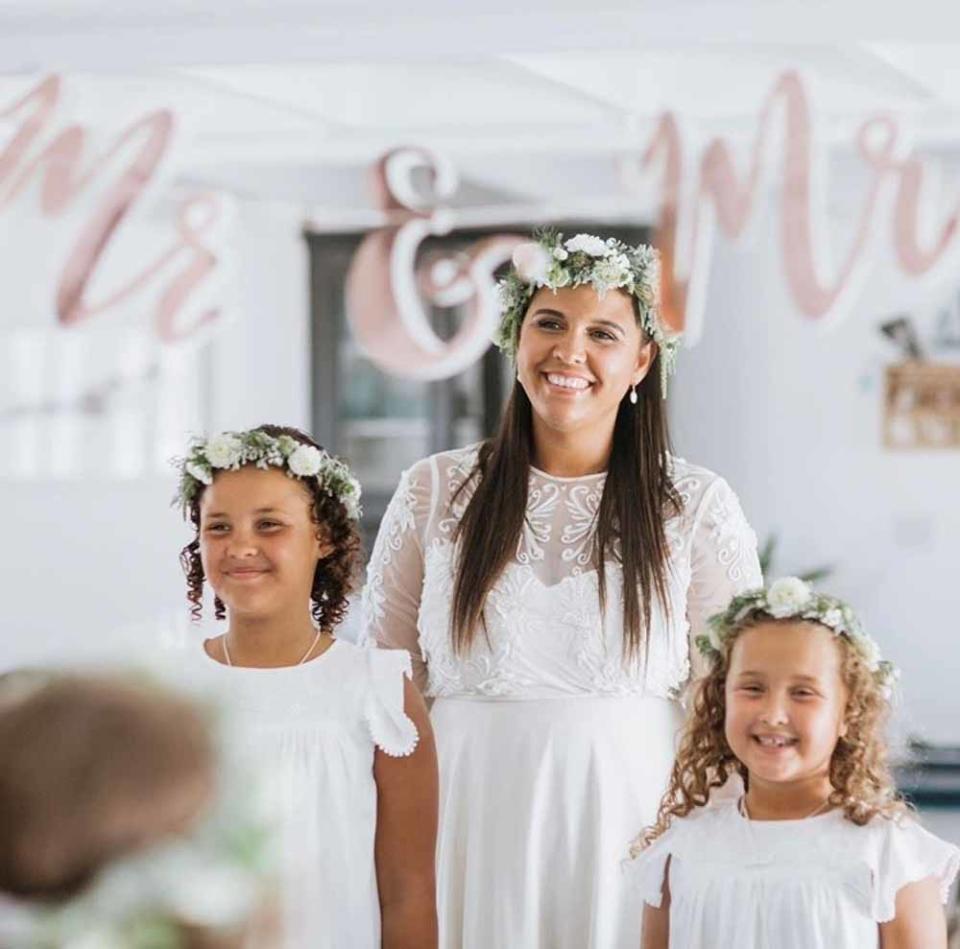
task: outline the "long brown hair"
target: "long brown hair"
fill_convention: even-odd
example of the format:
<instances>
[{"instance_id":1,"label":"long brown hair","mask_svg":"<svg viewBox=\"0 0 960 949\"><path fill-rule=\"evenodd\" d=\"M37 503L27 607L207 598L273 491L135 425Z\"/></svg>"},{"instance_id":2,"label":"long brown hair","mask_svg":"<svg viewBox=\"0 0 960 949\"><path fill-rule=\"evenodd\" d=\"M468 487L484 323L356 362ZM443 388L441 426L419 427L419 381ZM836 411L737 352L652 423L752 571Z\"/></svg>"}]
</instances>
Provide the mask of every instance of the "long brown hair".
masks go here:
<instances>
[{"instance_id":1,"label":"long brown hair","mask_svg":"<svg viewBox=\"0 0 960 949\"><path fill-rule=\"evenodd\" d=\"M656 354L638 390L638 404L622 399L616 418L608 471L597 515L592 557L597 572L601 612L606 609L606 559L619 561L623 574L624 660L632 659L644 652L654 596L668 612L667 579L668 546L664 524L666 518L680 510L681 501L669 474L669 437L661 386L660 353ZM516 381L497 434L481 445L476 466L459 490L477 485L455 532L459 547L452 611L452 638L457 653L469 652L479 627L484 628L484 604L488 593L517 549L526 516L528 480L532 453L533 423L531 402L520 384Z\"/></svg>"},{"instance_id":2,"label":"long brown hair","mask_svg":"<svg viewBox=\"0 0 960 949\"><path fill-rule=\"evenodd\" d=\"M876 816L894 817L909 810L898 794L888 765L885 729L891 707L876 676L862 656L843 635L834 637L842 656L841 674L847 690L846 734L839 738L830 761L831 806L841 808L846 819L863 826ZM747 788L750 775L729 746L725 735L726 701L725 689L733 647L741 632L761 623L795 622L758 613L743 623L733 636L726 637L719 658L715 659L709 673L699 682L694 697L692 714L685 725L666 794L662 800L654 824L644 830L630 848L634 856L664 833L675 818L684 817L707 804L714 789L722 787L731 774L739 774Z\"/></svg>"}]
</instances>

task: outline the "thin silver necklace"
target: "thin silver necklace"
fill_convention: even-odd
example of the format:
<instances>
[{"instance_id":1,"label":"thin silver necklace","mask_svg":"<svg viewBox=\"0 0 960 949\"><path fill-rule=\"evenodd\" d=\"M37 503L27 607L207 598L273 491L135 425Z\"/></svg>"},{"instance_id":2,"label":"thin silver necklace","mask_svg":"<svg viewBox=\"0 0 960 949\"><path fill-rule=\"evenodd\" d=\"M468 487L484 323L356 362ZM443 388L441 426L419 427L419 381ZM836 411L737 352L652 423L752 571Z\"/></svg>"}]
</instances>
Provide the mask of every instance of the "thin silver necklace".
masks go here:
<instances>
[{"instance_id":1,"label":"thin silver necklace","mask_svg":"<svg viewBox=\"0 0 960 949\"><path fill-rule=\"evenodd\" d=\"M317 629L315 637L302 657L295 665L299 666L303 664L311 654L318 643L322 632L322 629ZM224 655L228 666L233 667L233 663L230 654L227 643L227 635L224 634L222 641Z\"/></svg>"},{"instance_id":2,"label":"thin silver necklace","mask_svg":"<svg viewBox=\"0 0 960 949\"><path fill-rule=\"evenodd\" d=\"M748 846L746 852L752 852L750 858L743 854L744 865L759 867L769 866L775 862L777 856L766 845L762 846L754 826L755 822L750 816L746 803L746 794L740 796L738 803L738 809L742 817ZM823 810L829 802L829 796L810 813L800 820L805 820L815 816Z\"/></svg>"}]
</instances>

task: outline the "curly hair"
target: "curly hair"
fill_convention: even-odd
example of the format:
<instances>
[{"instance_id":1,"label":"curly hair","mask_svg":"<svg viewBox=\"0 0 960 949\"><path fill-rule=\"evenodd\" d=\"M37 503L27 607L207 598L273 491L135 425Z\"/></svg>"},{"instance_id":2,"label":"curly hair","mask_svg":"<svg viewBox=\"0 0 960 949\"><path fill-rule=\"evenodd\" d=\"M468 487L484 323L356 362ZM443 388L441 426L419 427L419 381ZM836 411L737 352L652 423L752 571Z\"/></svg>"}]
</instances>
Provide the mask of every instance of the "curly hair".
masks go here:
<instances>
[{"instance_id":1,"label":"curly hair","mask_svg":"<svg viewBox=\"0 0 960 949\"><path fill-rule=\"evenodd\" d=\"M909 809L898 795L888 764L885 729L890 709L889 699L867 662L844 636L834 636L841 651L841 673L848 695L845 713L846 734L839 738L830 760L829 777L832 790L828 800L832 807L842 808L845 818L860 826L879 815L893 819ZM781 624L797 620L779 620L761 611L750 614L725 641L708 674L696 686L690 715L684 728L667 790L662 800L654 823L643 831L630 846L633 857L666 832L674 818L682 818L709 802L711 791L722 786L733 773L739 774L747 788L750 779L747 770L731 749L725 734L726 703L725 690L734 642L744 630L765 623Z\"/></svg>"},{"instance_id":2,"label":"curly hair","mask_svg":"<svg viewBox=\"0 0 960 949\"><path fill-rule=\"evenodd\" d=\"M337 626L344 618L357 580L362 557L360 536L355 522L349 515L344 503L334 494L325 489L313 477L298 480L312 497L311 519L324 532L323 539L332 546L332 551L317 563L311 590L311 613L319 628L329 630ZM190 612L194 622L201 618L205 576L200 555L200 507L204 491L203 485L189 503L188 516L196 535L180 552L180 562L187 580L187 598L191 605ZM321 446L306 433L293 427L264 424L254 430L275 437L288 436L303 444L322 450ZM225 604L215 595L213 612L217 620L225 619Z\"/></svg>"}]
</instances>

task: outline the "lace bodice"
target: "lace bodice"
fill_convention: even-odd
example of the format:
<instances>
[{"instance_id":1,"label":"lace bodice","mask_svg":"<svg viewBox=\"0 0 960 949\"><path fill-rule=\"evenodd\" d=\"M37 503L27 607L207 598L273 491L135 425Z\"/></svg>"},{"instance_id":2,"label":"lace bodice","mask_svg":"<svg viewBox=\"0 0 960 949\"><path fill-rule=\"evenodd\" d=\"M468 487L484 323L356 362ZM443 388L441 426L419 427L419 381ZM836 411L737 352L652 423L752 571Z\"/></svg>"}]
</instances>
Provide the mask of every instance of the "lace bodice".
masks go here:
<instances>
[{"instance_id":1,"label":"lace bodice","mask_svg":"<svg viewBox=\"0 0 960 949\"><path fill-rule=\"evenodd\" d=\"M692 636L702 631L707 617L722 608L735 593L762 583L754 536L734 494L722 478L677 458L672 460L673 480L683 502L682 512L666 523L670 555L668 576L669 616L653 603L646 665L623 662L622 573L616 563L605 564L608 606L601 616L596 571L590 562L596 518L606 474L562 479L531 468L526 521L515 554L488 595L486 610L487 637L478 637L469 655L457 657L451 646L450 619L455 563L454 530L469 500L469 489L455 495L474 467L478 446L429 456L404 473L383 519L371 559L364 597L364 637L383 646L407 648L412 655L415 681L427 696L514 698L593 694L637 694L674 695L690 675Z\"/></svg>"}]
</instances>

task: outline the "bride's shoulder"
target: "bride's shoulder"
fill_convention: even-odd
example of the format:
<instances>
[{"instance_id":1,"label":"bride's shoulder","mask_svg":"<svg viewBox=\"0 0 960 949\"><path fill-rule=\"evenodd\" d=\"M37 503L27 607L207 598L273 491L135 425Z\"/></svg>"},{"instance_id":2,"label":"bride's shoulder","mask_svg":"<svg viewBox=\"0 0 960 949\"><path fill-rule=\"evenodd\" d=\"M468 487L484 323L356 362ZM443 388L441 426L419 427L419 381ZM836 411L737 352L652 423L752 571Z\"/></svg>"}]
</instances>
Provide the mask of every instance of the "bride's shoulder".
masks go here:
<instances>
[{"instance_id":1,"label":"bride's shoulder","mask_svg":"<svg viewBox=\"0 0 960 949\"><path fill-rule=\"evenodd\" d=\"M668 470L671 481L674 487L680 495L685 507L695 506L712 486L723 480L717 473L703 466L692 463L679 456L670 455L668 459Z\"/></svg>"},{"instance_id":2,"label":"bride's shoulder","mask_svg":"<svg viewBox=\"0 0 960 949\"><path fill-rule=\"evenodd\" d=\"M452 449L433 454L419 461L411 470L430 471L436 473L442 483L453 481L459 482L469 477L475 469L478 459L479 453L483 443L477 442L461 448Z\"/></svg>"}]
</instances>

